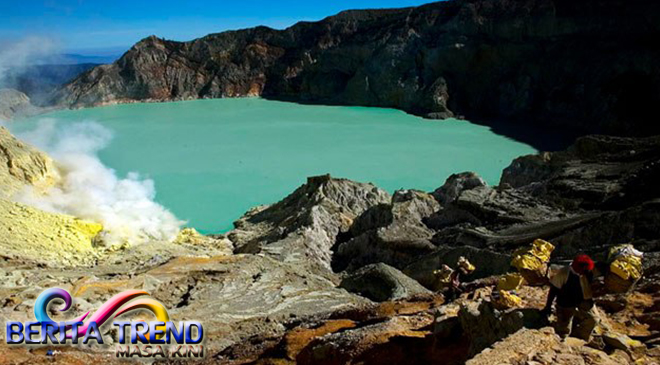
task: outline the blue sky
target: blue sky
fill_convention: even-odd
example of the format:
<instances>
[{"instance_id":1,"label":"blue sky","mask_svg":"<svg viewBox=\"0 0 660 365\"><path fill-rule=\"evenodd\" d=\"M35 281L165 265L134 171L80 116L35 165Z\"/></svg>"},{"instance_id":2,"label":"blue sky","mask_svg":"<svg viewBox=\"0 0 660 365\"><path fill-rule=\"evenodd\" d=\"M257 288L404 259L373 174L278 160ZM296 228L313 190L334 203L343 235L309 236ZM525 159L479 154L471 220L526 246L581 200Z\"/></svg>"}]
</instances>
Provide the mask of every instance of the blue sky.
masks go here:
<instances>
[{"instance_id":1,"label":"blue sky","mask_svg":"<svg viewBox=\"0 0 660 365\"><path fill-rule=\"evenodd\" d=\"M152 34L174 40L190 40L210 33L259 25L265 25L275 28L284 28L301 20L318 20L346 9L403 7L427 3L431 0L328 0L322 1L306 0L240 0L184 1L162 0L158 1L120 0L99 1L77 0L0 0L0 41L11 41L30 36L37 37L46 37L53 40L65 51L93 54L94 50L100 53L126 48L142 38Z\"/></svg>"}]
</instances>

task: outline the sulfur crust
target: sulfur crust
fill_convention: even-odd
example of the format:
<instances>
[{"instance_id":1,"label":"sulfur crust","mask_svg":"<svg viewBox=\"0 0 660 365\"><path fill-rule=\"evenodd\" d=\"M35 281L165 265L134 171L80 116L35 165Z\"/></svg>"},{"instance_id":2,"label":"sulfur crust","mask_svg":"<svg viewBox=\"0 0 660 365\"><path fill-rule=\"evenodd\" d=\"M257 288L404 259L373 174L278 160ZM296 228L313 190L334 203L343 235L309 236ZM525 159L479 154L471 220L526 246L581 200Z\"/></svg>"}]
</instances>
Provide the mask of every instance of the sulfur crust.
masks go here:
<instances>
[{"instance_id":1,"label":"sulfur crust","mask_svg":"<svg viewBox=\"0 0 660 365\"><path fill-rule=\"evenodd\" d=\"M102 225L97 223L83 220L68 215L45 212L22 204L0 199L0 249L3 256L23 258L56 265L72 265L89 263L93 261L97 255L93 247L93 240L103 229Z\"/></svg>"}]
</instances>

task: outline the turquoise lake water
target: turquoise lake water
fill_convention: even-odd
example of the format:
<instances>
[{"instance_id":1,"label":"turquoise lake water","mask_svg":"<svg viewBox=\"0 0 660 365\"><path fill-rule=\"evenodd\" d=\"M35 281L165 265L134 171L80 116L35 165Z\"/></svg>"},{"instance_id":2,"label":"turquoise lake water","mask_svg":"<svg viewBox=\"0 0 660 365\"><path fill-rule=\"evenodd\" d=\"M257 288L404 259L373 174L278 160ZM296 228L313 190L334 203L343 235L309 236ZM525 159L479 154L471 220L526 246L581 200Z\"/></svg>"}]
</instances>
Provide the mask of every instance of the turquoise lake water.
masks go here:
<instances>
[{"instance_id":1,"label":"turquoise lake water","mask_svg":"<svg viewBox=\"0 0 660 365\"><path fill-rule=\"evenodd\" d=\"M100 159L121 177L133 171L154 180L157 193L156 200L190 225L205 233L220 232L232 228L232 222L253 206L279 201L306 181L306 177L326 173L363 182L371 182L391 192L400 188L412 188L430 191L440 186L451 173L475 170L491 184L497 184L502 170L517 156L536 152L532 147L493 133L488 127L457 120L429 121L393 109L303 105L252 98L241 98L163 103L129 104L87 109L58 111L15 124L23 128L43 118L54 118L58 124L86 121L96 121L111 130L114 136L109 146L100 152Z\"/></svg>"}]
</instances>

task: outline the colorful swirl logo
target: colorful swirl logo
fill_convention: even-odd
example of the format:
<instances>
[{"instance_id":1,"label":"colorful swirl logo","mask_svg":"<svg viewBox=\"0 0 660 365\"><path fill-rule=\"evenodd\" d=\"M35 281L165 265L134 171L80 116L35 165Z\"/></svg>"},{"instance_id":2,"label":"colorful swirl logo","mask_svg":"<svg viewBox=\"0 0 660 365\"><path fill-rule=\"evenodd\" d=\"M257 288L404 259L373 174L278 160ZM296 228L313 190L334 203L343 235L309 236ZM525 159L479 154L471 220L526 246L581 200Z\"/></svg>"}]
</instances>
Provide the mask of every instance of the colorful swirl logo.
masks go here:
<instances>
[{"instance_id":1,"label":"colorful swirl logo","mask_svg":"<svg viewBox=\"0 0 660 365\"><path fill-rule=\"evenodd\" d=\"M128 290L115 295L106 302L90 317L85 321L90 312L84 314L70 322L83 322L83 325L78 327L77 332L79 337L84 336L91 322L95 322L99 327L114 315L114 318L131 311L141 309L151 311L156 317L159 322L169 322L169 316L165 307L160 303L152 298L142 298L135 300L136 298L144 296L150 296L147 292L139 290ZM69 292L63 289L57 288L52 288L46 290L40 294L35 303L34 310L35 318L43 324L50 323L57 327L57 323L48 316L47 309L49 304L52 300L59 299L64 301L64 308L59 310L63 312L69 310L72 304L72 298ZM72 338L72 334L67 334L65 338Z\"/></svg>"}]
</instances>

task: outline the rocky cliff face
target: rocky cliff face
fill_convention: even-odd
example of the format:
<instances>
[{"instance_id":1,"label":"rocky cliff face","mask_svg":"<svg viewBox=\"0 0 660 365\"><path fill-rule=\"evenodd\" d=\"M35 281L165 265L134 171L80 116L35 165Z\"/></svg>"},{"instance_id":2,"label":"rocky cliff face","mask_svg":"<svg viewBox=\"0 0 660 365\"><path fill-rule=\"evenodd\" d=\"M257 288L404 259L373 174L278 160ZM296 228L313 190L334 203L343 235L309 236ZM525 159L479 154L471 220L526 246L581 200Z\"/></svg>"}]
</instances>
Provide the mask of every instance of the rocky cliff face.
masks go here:
<instances>
[{"instance_id":1,"label":"rocky cliff face","mask_svg":"<svg viewBox=\"0 0 660 365\"><path fill-rule=\"evenodd\" d=\"M59 174L52 159L42 152L17 139L4 127L0 127L0 186L2 186L0 193L0 198L9 198L21 189L26 185L31 185L41 189L47 188L55 183L59 178Z\"/></svg>"},{"instance_id":2,"label":"rocky cliff face","mask_svg":"<svg viewBox=\"0 0 660 365\"><path fill-rule=\"evenodd\" d=\"M81 75L58 92L54 100L63 106L78 107L121 102L152 101L261 95L265 97L303 102L392 107L430 118L444 118L462 114L471 120L516 119L519 123L574 127L583 131L642 135L660 132L660 126L647 119L660 99L660 73L655 66L660 55L656 40L660 34L660 4L643 0L453 0L404 9L347 11L314 23L302 22L282 31L262 27L214 34L188 42L176 42L150 37L136 44L114 64L99 66Z\"/></svg>"}]
</instances>

